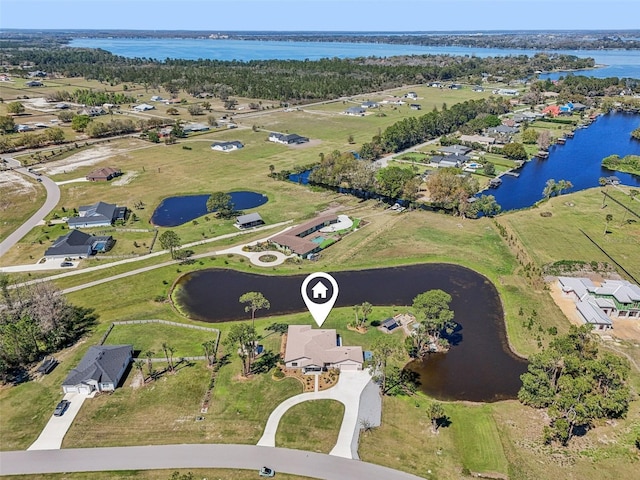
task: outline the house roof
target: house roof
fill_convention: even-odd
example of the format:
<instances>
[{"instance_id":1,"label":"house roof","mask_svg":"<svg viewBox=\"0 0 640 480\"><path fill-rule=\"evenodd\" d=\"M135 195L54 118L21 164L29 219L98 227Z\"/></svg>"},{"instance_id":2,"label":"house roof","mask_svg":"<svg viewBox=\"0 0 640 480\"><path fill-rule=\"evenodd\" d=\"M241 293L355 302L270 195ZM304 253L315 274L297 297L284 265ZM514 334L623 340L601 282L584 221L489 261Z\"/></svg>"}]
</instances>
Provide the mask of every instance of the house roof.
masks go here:
<instances>
[{"instance_id":1,"label":"house roof","mask_svg":"<svg viewBox=\"0 0 640 480\"><path fill-rule=\"evenodd\" d=\"M328 364L337 364L346 361L351 361L361 363L363 362L363 354L361 346L338 346L337 341L336 329L312 329L310 325L289 325L285 355L285 362L289 362L301 359L308 359L310 364L321 366Z\"/></svg>"},{"instance_id":2,"label":"house roof","mask_svg":"<svg viewBox=\"0 0 640 480\"><path fill-rule=\"evenodd\" d=\"M66 379L64 380L63 385L76 385L87 382L91 380L101 383L117 383L124 363L131 357L133 350L133 345L104 345L100 346L91 346L76 368L72 369Z\"/></svg>"},{"instance_id":3,"label":"house roof","mask_svg":"<svg viewBox=\"0 0 640 480\"><path fill-rule=\"evenodd\" d=\"M475 143L495 143L495 139L491 137L478 135L461 135L460 140L464 142Z\"/></svg>"},{"instance_id":4,"label":"house roof","mask_svg":"<svg viewBox=\"0 0 640 480\"><path fill-rule=\"evenodd\" d=\"M59 237L54 241L52 246L45 251L45 256L58 255L74 255L86 253L92 243L92 236L79 230L73 230L65 235Z\"/></svg>"},{"instance_id":5,"label":"house roof","mask_svg":"<svg viewBox=\"0 0 640 480\"><path fill-rule=\"evenodd\" d=\"M448 146L440 147L439 152L446 154L461 155L465 155L471 151L472 149L469 147L461 145L452 145Z\"/></svg>"},{"instance_id":6,"label":"house roof","mask_svg":"<svg viewBox=\"0 0 640 480\"><path fill-rule=\"evenodd\" d=\"M236 223L240 225L251 223L258 221L263 221L259 213L255 212L253 213L248 214L244 215L241 215L236 218Z\"/></svg>"},{"instance_id":7,"label":"house roof","mask_svg":"<svg viewBox=\"0 0 640 480\"><path fill-rule=\"evenodd\" d=\"M360 114L365 113L366 109L361 106L353 106L346 109L347 114L348 113L358 113Z\"/></svg>"},{"instance_id":8,"label":"house roof","mask_svg":"<svg viewBox=\"0 0 640 480\"><path fill-rule=\"evenodd\" d=\"M242 148L245 146L239 141L225 141L221 142L216 142L212 143L211 147L213 148L215 147L219 147L223 150L231 149L235 147L236 148Z\"/></svg>"},{"instance_id":9,"label":"house roof","mask_svg":"<svg viewBox=\"0 0 640 480\"><path fill-rule=\"evenodd\" d=\"M511 134L519 132L517 127L512 127L504 125L498 125L500 126L490 128L489 131L490 132L506 134Z\"/></svg>"},{"instance_id":10,"label":"house roof","mask_svg":"<svg viewBox=\"0 0 640 480\"><path fill-rule=\"evenodd\" d=\"M361 104L362 107L367 108L377 107L378 105L378 103L376 102L370 101L366 101Z\"/></svg>"},{"instance_id":11,"label":"house roof","mask_svg":"<svg viewBox=\"0 0 640 480\"><path fill-rule=\"evenodd\" d=\"M289 248L295 253L300 255L304 255L318 248L318 244L304 238L307 234L308 231L320 225L337 221L337 215L323 215L303 224L294 227L287 231L277 235L272 238L272 241L282 246Z\"/></svg>"},{"instance_id":12,"label":"house roof","mask_svg":"<svg viewBox=\"0 0 640 480\"><path fill-rule=\"evenodd\" d=\"M601 324L612 325L611 319L595 304L591 301L580 301L576 303L576 307L580 313L587 323L592 324Z\"/></svg>"},{"instance_id":13,"label":"house roof","mask_svg":"<svg viewBox=\"0 0 640 480\"><path fill-rule=\"evenodd\" d=\"M600 295L612 296L620 303L629 303L640 302L640 287L625 280L605 280L600 287L596 287L590 290L593 294Z\"/></svg>"},{"instance_id":14,"label":"house roof","mask_svg":"<svg viewBox=\"0 0 640 480\"><path fill-rule=\"evenodd\" d=\"M450 156L443 156L437 155L431 157L430 162L435 164L448 165L459 165L462 160L457 156L452 155Z\"/></svg>"},{"instance_id":15,"label":"house roof","mask_svg":"<svg viewBox=\"0 0 640 480\"><path fill-rule=\"evenodd\" d=\"M79 210L81 217L70 217L67 223L70 225L79 225L87 223L94 223L113 222L117 215L118 211L118 207L114 204L110 204L100 201L95 204L87 206L80 206Z\"/></svg>"},{"instance_id":16,"label":"house roof","mask_svg":"<svg viewBox=\"0 0 640 480\"><path fill-rule=\"evenodd\" d=\"M89 173L86 178L108 178L111 176L116 176L121 174L121 170L110 167L102 167L104 168L97 169Z\"/></svg>"},{"instance_id":17,"label":"house roof","mask_svg":"<svg viewBox=\"0 0 640 480\"><path fill-rule=\"evenodd\" d=\"M289 134L285 134L273 132L270 134L270 138L274 138L280 141L287 143L301 143L309 141L308 137L304 137L294 133Z\"/></svg>"},{"instance_id":18,"label":"house roof","mask_svg":"<svg viewBox=\"0 0 640 480\"><path fill-rule=\"evenodd\" d=\"M562 277L558 277L558 280L561 286L563 291L566 293L573 291L577 295L579 299L583 299L587 295L590 288L596 288L595 284L588 278Z\"/></svg>"}]
</instances>

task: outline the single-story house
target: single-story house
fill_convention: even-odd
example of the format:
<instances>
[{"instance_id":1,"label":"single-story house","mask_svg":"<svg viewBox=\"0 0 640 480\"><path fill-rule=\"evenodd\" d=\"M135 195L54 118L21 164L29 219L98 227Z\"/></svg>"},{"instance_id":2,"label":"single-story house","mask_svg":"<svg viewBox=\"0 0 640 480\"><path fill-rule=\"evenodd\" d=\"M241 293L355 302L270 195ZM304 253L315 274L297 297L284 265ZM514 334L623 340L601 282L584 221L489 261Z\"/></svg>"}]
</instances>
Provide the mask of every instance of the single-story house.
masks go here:
<instances>
[{"instance_id":1,"label":"single-story house","mask_svg":"<svg viewBox=\"0 0 640 480\"><path fill-rule=\"evenodd\" d=\"M241 215L236 218L235 226L241 229L244 229L254 227L265 224L259 213L249 213L251 214Z\"/></svg>"},{"instance_id":2,"label":"single-story house","mask_svg":"<svg viewBox=\"0 0 640 480\"><path fill-rule=\"evenodd\" d=\"M580 112L581 112L585 111L588 107L585 105L578 102L573 102L573 111Z\"/></svg>"},{"instance_id":3,"label":"single-story house","mask_svg":"<svg viewBox=\"0 0 640 480\"><path fill-rule=\"evenodd\" d=\"M143 103L144 104L140 104L133 107L133 110L140 112L147 111L155 109L155 107L151 105Z\"/></svg>"},{"instance_id":4,"label":"single-story house","mask_svg":"<svg viewBox=\"0 0 640 480\"><path fill-rule=\"evenodd\" d=\"M85 178L89 181L108 181L123 174L120 169L116 169L111 167L105 167L103 168L97 169L89 173Z\"/></svg>"},{"instance_id":5,"label":"single-story house","mask_svg":"<svg viewBox=\"0 0 640 480\"><path fill-rule=\"evenodd\" d=\"M605 330L612 329L613 325L612 321L606 313L594 302L590 300L580 301L576 302L576 307L583 321L588 324L592 325L593 328L599 330Z\"/></svg>"},{"instance_id":6,"label":"single-story house","mask_svg":"<svg viewBox=\"0 0 640 480\"><path fill-rule=\"evenodd\" d=\"M78 115L85 115L90 117L101 116L99 115L104 115L108 112L102 107L98 106L93 106L89 107L86 107L78 111Z\"/></svg>"},{"instance_id":7,"label":"single-story house","mask_svg":"<svg viewBox=\"0 0 640 480\"><path fill-rule=\"evenodd\" d=\"M462 89L462 85L460 84L454 83L448 86L450 87L447 88L455 90Z\"/></svg>"},{"instance_id":8,"label":"single-story house","mask_svg":"<svg viewBox=\"0 0 640 480\"><path fill-rule=\"evenodd\" d=\"M608 176L610 177L605 177L605 180L607 184L614 185L618 185L620 184L620 180L618 177L614 176Z\"/></svg>"},{"instance_id":9,"label":"single-story house","mask_svg":"<svg viewBox=\"0 0 640 480\"><path fill-rule=\"evenodd\" d=\"M502 88L493 91L494 94L503 95L513 96L517 96L519 94L518 90L514 89L508 89Z\"/></svg>"},{"instance_id":10,"label":"single-story house","mask_svg":"<svg viewBox=\"0 0 640 480\"><path fill-rule=\"evenodd\" d=\"M61 236L54 241L52 246L47 249L44 254L45 258L49 259L68 258L86 258L92 255L96 252L101 252L108 251L112 246L115 240L110 236L93 236L78 230L72 230L65 235Z\"/></svg>"},{"instance_id":11,"label":"single-story house","mask_svg":"<svg viewBox=\"0 0 640 480\"><path fill-rule=\"evenodd\" d=\"M379 106L380 105L376 102L370 101L366 101L362 103L361 106L362 107L366 109L374 108L378 108Z\"/></svg>"},{"instance_id":12,"label":"single-story house","mask_svg":"<svg viewBox=\"0 0 640 480\"><path fill-rule=\"evenodd\" d=\"M117 387L133 357L133 345L99 345L101 346L91 346L76 368L72 369L62 385L63 393L75 393L90 394L94 391L114 391Z\"/></svg>"},{"instance_id":13,"label":"single-story house","mask_svg":"<svg viewBox=\"0 0 640 480\"><path fill-rule=\"evenodd\" d=\"M35 80L27 82L24 84L28 87L40 87L44 86L43 82Z\"/></svg>"},{"instance_id":14,"label":"single-story house","mask_svg":"<svg viewBox=\"0 0 640 480\"><path fill-rule=\"evenodd\" d=\"M66 103L62 102L61 103L57 103L54 108L61 110L68 109L71 107Z\"/></svg>"},{"instance_id":15,"label":"single-story house","mask_svg":"<svg viewBox=\"0 0 640 480\"><path fill-rule=\"evenodd\" d=\"M28 76L31 78L43 78L47 76L47 72L38 70L36 70L28 73Z\"/></svg>"},{"instance_id":16,"label":"single-story house","mask_svg":"<svg viewBox=\"0 0 640 480\"><path fill-rule=\"evenodd\" d=\"M344 113L348 115L355 116L364 116L366 109L360 106L354 106L346 109Z\"/></svg>"},{"instance_id":17,"label":"single-story house","mask_svg":"<svg viewBox=\"0 0 640 480\"><path fill-rule=\"evenodd\" d=\"M415 110L421 110L421 105L419 104L410 104L410 109Z\"/></svg>"},{"instance_id":18,"label":"single-story house","mask_svg":"<svg viewBox=\"0 0 640 480\"><path fill-rule=\"evenodd\" d=\"M211 146L212 150L227 152L243 148L245 146L239 141L228 141L224 142L214 142Z\"/></svg>"},{"instance_id":19,"label":"single-story house","mask_svg":"<svg viewBox=\"0 0 640 480\"><path fill-rule=\"evenodd\" d=\"M466 155L472 151L472 148L462 145L451 145L449 146L445 146L438 149L439 152L445 155Z\"/></svg>"},{"instance_id":20,"label":"single-story house","mask_svg":"<svg viewBox=\"0 0 640 480\"><path fill-rule=\"evenodd\" d=\"M440 168L459 168L463 162L459 158L459 156L451 155L445 156L435 155L430 158L430 165Z\"/></svg>"},{"instance_id":21,"label":"single-story house","mask_svg":"<svg viewBox=\"0 0 640 480\"><path fill-rule=\"evenodd\" d=\"M18 124L16 127L17 132L25 132L32 131L33 129L33 127L29 125L25 124Z\"/></svg>"},{"instance_id":22,"label":"single-story house","mask_svg":"<svg viewBox=\"0 0 640 480\"><path fill-rule=\"evenodd\" d=\"M397 318L391 317L383 321L381 325L384 328L389 331L391 331L400 326L400 325L396 319Z\"/></svg>"},{"instance_id":23,"label":"single-story house","mask_svg":"<svg viewBox=\"0 0 640 480\"><path fill-rule=\"evenodd\" d=\"M286 231L271 238L271 242L281 249L290 251L302 257L307 257L321 250L320 243L313 242L311 238L312 234L327 226L338 222L338 215L324 215Z\"/></svg>"},{"instance_id":24,"label":"single-story house","mask_svg":"<svg viewBox=\"0 0 640 480\"><path fill-rule=\"evenodd\" d=\"M430 87L435 88L442 88L442 83L438 82L433 82L429 84Z\"/></svg>"},{"instance_id":25,"label":"single-story house","mask_svg":"<svg viewBox=\"0 0 640 480\"><path fill-rule=\"evenodd\" d=\"M512 135L518 132L520 128L514 127L512 127L504 125L498 125L500 126L489 128L488 131L489 133L503 135Z\"/></svg>"},{"instance_id":26,"label":"single-story house","mask_svg":"<svg viewBox=\"0 0 640 480\"><path fill-rule=\"evenodd\" d=\"M207 131L211 128L209 126L199 123L190 123L183 126L182 129L184 133L198 132L203 131Z\"/></svg>"},{"instance_id":27,"label":"single-story house","mask_svg":"<svg viewBox=\"0 0 640 480\"><path fill-rule=\"evenodd\" d=\"M111 226L114 221L125 218L126 212L126 207L119 207L114 204L110 204L100 201L95 204L87 206L81 206L79 209L79 216L69 218L67 223L71 229L104 226Z\"/></svg>"},{"instance_id":28,"label":"single-story house","mask_svg":"<svg viewBox=\"0 0 640 480\"><path fill-rule=\"evenodd\" d=\"M294 133L292 134L285 134L273 132L271 132L268 138L269 141L277 143L286 144L284 145L299 144L309 142L309 138L300 136L300 135Z\"/></svg>"},{"instance_id":29,"label":"single-story house","mask_svg":"<svg viewBox=\"0 0 640 480\"><path fill-rule=\"evenodd\" d=\"M157 102L163 101L164 99L162 97L155 95L150 98L150 101Z\"/></svg>"},{"instance_id":30,"label":"single-story house","mask_svg":"<svg viewBox=\"0 0 640 480\"><path fill-rule=\"evenodd\" d=\"M481 135L460 135L460 142L471 144L476 143L486 146L491 145L496 143L495 138L487 136Z\"/></svg>"},{"instance_id":31,"label":"single-story house","mask_svg":"<svg viewBox=\"0 0 640 480\"><path fill-rule=\"evenodd\" d=\"M407 98L413 99L417 99L418 97L416 93L417 92L409 92L404 96Z\"/></svg>"},{"instance_id":32,"label":"single-story house","mask_svg":"<svg viewBox=\"0 0 640 480\"><path fill-rule=\"evenodd\" d=\"M362 365L364 360L362 348L358 346L341 346L340 342L335 329L312 329L310 325L290 325L288 329L285 354L285 368L300 368L304 371L322 371L323 369L362 370Z\"/></svg>"},{"instance_id":33,"label":"single-story house","mask_svg":"<svg viewBox=\"0 0 640 480\"><path fill-rule=\"evenodd\" d=\"M483 92L484 90L485 89L481 86L477 85L473 87L472 91L475 92Z\"/></svg>"}]
</instances>

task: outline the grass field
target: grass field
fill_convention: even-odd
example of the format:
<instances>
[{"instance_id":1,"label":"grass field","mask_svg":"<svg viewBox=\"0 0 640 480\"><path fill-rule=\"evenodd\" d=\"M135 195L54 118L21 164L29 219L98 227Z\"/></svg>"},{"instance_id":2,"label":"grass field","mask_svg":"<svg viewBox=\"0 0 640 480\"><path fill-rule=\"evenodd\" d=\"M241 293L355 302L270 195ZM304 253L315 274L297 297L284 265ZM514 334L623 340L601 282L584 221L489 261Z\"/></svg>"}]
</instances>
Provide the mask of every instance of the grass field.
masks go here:
<instances>
[{"instance_id":1,"label":"grass field","mask_svg":"<svg viewBox=\"0 0 640 480\"><path fill-rule=\"evenodd\" d=\"M4 239L37 211L44 202L45 196L45 191L43 187L33 180L23 176L18 173L6 171L0 171L0 240Z\"/></svg>"},{"instance_id":2,"label":"grass field","mask_svg":"<svg viewBox=\"0 0 640 480\"><path fill-rule=\"evenodd\" d=\"M336 443L338 437L338 433L344 413L344 405L334 400L312 400L297 405L288 410L281 419L276 435L276 446L310 451L320 453L329 453Z\"/></svg>"}]
</instances>

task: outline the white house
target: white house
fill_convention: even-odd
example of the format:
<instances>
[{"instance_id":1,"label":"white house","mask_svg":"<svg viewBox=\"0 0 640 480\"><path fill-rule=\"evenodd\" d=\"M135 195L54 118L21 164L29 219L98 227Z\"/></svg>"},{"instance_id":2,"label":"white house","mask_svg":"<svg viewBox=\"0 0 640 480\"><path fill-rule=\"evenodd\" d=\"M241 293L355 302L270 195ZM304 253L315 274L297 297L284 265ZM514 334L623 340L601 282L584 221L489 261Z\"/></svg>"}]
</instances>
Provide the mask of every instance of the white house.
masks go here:
<instances>
[{"instance_id":1,"label":"white house","mask_svg":"<svg viewBox=\"0 0 640 480\"><path fill-rule=\"evenodd\" d=\"M335 329L312 329L310 325L290 325L288 329L285 356L285 368L301 368L304 372L335 368L342 370L362 370L363 360L363 352L361 346L341 346Z\"/></svg>"},{"instance_id":2,"label":"white house","mask_svg":"<svg viewBox=\"0 0 640 480\"><path fill-rule=\"evenodd\" d=\"M140 104L133 107L133 110L140 112L147 111L155 109L156 108L152 105L147 104L143 103L144 104Z\"/></svg>"},{"instance_id":3,"label":"white house","mask_svg":"<svg viewBox=\"0 0 640 480\"><path fill-rule=\"evenodd\" d=\"M237 150L245 146L239 141L227 141L225 142L214 142L211 146L212 150L227 152Z\"/></svg>"},{"instance_id":4,"label":"white house","mask_svg":"<svg viewBox=\"0 0 640 480\"><path fill-rule=\"evenodd\" d=\"M364 116L366 110L364 107L358 106L353 106L346 109L345 112L346 115L355 116Z\"/></svg>"},{"instance_id":5,"label":"white house","mask_svg":"<svg viewBox=\"0 0 640 480\"><path fill-rule=\"evenodd\" d=\"M268 140L272 142L279 143L287 145L305 143L310 141L307 137L303 137L294 133L290 134L285 134L273 132L269 135Z\"/></svg>"}]
</instances>

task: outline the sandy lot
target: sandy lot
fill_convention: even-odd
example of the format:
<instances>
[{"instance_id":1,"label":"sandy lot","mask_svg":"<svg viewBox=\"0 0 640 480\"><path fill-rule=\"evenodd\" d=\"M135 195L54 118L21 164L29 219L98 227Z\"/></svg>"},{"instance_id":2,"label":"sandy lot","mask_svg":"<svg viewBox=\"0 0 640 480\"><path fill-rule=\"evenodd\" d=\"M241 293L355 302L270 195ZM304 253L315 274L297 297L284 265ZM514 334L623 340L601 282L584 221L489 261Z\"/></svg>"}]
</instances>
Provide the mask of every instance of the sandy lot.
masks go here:
<instances>
[{"instance_id":1,"label":"sandy lot","mask_svg":"<svg viewBox=\"0 0 640 480\"><path fill-rule=\"evenodd\" d=\"M10 171L0 171L0 191L3 196L11 194L27 194L35 192L35 187L24 177L20 174Z\"/></svg>"},{"instance_id":2,"label":"sandy lot","mask_svg":"<svg viewBox=\"0 0 640 480\"><path fill-rule=\"evenodd\" d=\"M110 145L99 145L89 149L75 154L63 159L46 164L43 170L48 175L53 175L65 173L75 170L80 167L93 165L116 155L126 154L130 149L124 148L117 148Z\"/></svg>"},{"instance_id":3,"label":"sandy lot","mask_svg":"<svg viewBox=\"0 0 640 480\"><path fill-rule=\"evenodd\" d=\"M138 171L132 171L126 173L120 177L116 180L115 180L110 183L114 186L123 186L129 183L138 175Z\"/></svg>"}]
</instances>

